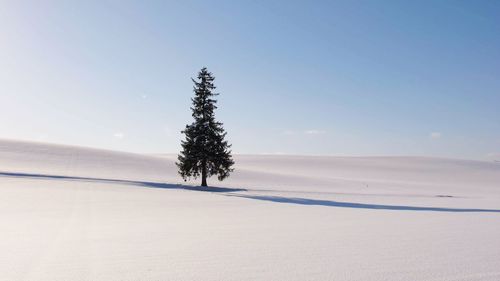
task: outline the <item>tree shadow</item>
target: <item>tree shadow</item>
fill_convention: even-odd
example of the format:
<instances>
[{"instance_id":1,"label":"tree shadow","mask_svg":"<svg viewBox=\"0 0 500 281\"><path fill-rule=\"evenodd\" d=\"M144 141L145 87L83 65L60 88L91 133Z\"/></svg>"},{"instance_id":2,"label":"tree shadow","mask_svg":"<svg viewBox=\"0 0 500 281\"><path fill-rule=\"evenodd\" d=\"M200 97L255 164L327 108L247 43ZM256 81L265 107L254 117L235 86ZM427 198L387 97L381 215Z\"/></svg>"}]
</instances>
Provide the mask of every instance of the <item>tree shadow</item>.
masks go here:
<instances>
[{"instance_id":1,"label":"tree shadow","mask_svg":"<svg viewBox=\"0 0 500 281\"><path fill-rule=\"evenodd\" d=\"M391 205L369 204L364 203L342 202L334 201L303 198L284 197L276 196L263 196L255 195L234 194L225 196L239 197L256 200L266 201L280 203L303 205L311 205L332 207L365 209L386 210L411 211L423 211L446 212L477 212L500 213L500 210L492 209L472 209L452 208L430 207L405 206L403 205Z\"/></svg>"},{"instance_id":2,"label":"tree shadow","mask_svg":"<svg viewBox=\"0 0 500 281\"><path fill-rule=\"evenodd\" d=\"M269 196L238 194L225 194L229 196L280 203L303 205L311 205L332 207L365 209L386 210L413 211L455 212L477 212L500 213L500 210L492 209L471 209L451 208L429 207L422 207L398 205L387 205L347 202L290 197ZM220 193L229 193L234 192L247 191L247 189L239 188L213 187L192 186L177 184L170 184L158 182L139 181L101 178L69 176L41 174L12 172L0 172L0 176L7 177L34 179L41 179L86 182L107 183L125 185L139 186L151 188L172 189Z\"/></svg>"},{"instance_id":3,"label":"tree shadow","mask_svg":"<svg viewBox=\"0 0 500 281\"><path fill-rule=\"evenodd\" d=\"M227 192L231 192L246 191L246 189L238 188L231 188L210 186L206 187L198 186L193 186L177 184L170 184L158 182L140 181L114 179L100 178L88 177L66 176L58 175L38 174L30 173L8 172L0 172L0 176L9 177L35 179L60 180L72 181L105 183L126 185L141 186L151 188L174 189L181 189L194 191L213 192L218 192L222 193Z\"/></svg>"}]
</instances>

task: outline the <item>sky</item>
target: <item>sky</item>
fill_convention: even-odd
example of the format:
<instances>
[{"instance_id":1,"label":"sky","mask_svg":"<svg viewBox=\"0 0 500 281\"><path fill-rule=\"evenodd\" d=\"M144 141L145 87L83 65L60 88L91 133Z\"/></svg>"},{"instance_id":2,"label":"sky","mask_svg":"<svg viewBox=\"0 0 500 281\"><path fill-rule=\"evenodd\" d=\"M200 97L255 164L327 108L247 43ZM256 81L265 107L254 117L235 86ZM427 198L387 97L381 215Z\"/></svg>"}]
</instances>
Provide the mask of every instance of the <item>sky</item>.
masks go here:
<instances>
[{"instance_id":1,"label":"sky","mask_svg":"<svg viewBox=\"0 0 500 281\"><path fill-rule=\"evenodd\" d=\"M205 65L214 75L219 97L216 118L223 123L234 153L262 154L339 155L343 156L406 155L492 160L500 160L500 1L355 1L16 1L0 0L0 138L68 144L144 153L177 153L180 149L181 131L191 120L190 99L193 95L191 78Z\"/></svg>"}]
</instances>

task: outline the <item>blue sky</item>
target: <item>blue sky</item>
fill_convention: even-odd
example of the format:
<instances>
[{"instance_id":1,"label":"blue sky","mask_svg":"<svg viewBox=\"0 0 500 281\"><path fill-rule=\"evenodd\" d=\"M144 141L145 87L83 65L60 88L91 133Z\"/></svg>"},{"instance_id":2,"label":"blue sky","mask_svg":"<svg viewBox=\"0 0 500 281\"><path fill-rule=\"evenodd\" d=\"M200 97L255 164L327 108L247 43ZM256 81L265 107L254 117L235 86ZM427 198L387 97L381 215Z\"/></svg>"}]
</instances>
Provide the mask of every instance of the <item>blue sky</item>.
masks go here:
<instances>
[{"instance_id":1,"label":"blue sky","mask_svg":"<svg viewBox=\"0 0 500 281\"><path fill-rule=\"evenodd\" d=\"M147 153L177 152L180 148L181 130L191 119L189 108L193 85L190 80L203 65L214 73L220 94L217 118L224 123L235 152L331 155L421 155L492 160L500 157L500 2L495 1L387 1L36 1L0 1L0 138L19 139L71 144Z\"/></svg>"}]
</instances>

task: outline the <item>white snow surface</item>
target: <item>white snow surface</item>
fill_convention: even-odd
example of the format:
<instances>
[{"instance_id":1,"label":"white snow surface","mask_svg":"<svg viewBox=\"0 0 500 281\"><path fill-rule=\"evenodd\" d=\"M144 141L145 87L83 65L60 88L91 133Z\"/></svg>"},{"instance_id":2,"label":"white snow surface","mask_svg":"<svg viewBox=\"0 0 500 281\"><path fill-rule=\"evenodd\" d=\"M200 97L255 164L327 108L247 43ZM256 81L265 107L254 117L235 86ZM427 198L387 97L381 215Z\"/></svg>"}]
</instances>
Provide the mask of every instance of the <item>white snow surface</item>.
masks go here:
<instances>
[{"instance_id":1,"label":"white snow surface","mask_svg":"<svg viewBox=\"0 0 500 281\"><path fill-rule=\"evenodd\" d=\"M209 182L218 188L200 191L195 182L184 183L177 174L174 155L145 155L77 147L7 140L0 140L0 280L51 280L385 280L464 280L500 280L500 164L476 161L415 157L338 157L235 155L236 171L224 183L210 177Z\"/></svg>"}]
</instances>

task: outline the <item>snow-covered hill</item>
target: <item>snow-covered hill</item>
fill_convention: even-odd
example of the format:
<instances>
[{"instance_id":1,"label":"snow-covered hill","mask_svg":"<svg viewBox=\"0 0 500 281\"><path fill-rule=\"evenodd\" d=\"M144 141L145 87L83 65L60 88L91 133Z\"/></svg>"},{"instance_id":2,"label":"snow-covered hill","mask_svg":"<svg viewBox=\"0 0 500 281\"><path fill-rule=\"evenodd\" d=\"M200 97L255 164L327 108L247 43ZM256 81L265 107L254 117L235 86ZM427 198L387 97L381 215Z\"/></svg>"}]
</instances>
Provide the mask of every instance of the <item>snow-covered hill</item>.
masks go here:
<instances>
[{"instance_id":1,"label":"snow-covered hill","mask_svg":"<svg viewBox=\"0 0 500 281\"><path fill-rule=\"evenodd\" d=\"M174 155L153 156L67 146L6 140L0 140L0 280L500 280L500 164L475 161L414 157L332 157L236 155L237 170L227 181L220 183L213 179L208 182L218 188L199 191L194 183L184 183L177 175Z\"/></svg>"}]
</instances>

